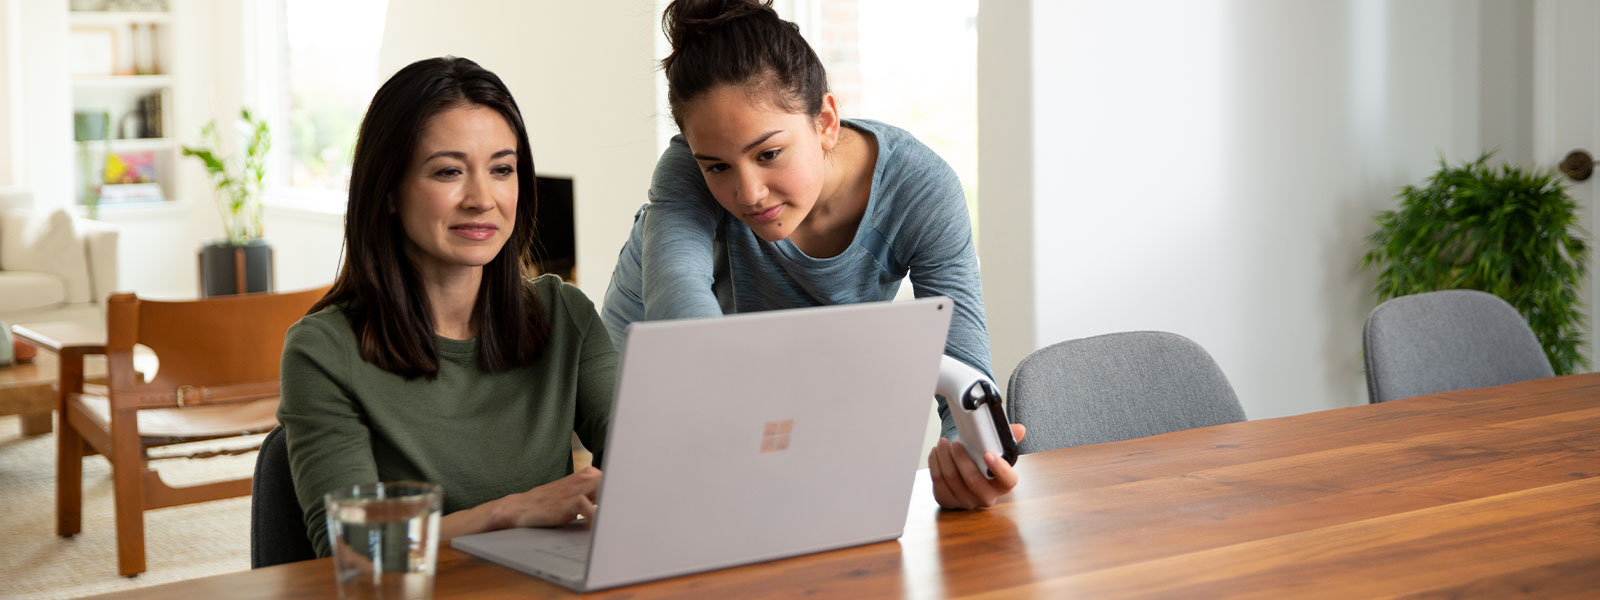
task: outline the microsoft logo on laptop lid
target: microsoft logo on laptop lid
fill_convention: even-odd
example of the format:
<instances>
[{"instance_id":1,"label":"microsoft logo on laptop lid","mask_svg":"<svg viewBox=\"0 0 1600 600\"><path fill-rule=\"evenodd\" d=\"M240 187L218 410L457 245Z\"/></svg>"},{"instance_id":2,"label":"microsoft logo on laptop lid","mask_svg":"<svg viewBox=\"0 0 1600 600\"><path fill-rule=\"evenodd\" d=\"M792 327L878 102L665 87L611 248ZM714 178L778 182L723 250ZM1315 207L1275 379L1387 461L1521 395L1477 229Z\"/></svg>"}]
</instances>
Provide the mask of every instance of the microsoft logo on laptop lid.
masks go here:
<instances>
[{"instance_id":1,"label":"microsoft logo on laptop lid","mask_svg":"<svg viewBox=\"0 0 1600 600\"><path fill-rule=\"evenodd\" d=\"M792 418L779 421L770 421L765 423L760 451L761 453L776 452L787 450L792 429Z\"/></svg>"}]
</instances>

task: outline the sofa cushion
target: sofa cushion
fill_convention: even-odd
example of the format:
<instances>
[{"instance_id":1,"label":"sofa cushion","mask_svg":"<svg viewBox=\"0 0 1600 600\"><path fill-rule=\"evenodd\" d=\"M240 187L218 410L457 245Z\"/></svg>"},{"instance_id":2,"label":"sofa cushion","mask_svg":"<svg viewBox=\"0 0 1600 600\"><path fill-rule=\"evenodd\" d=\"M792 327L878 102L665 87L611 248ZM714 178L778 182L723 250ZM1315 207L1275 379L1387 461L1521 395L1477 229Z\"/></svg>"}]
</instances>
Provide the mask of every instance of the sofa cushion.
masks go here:
<instances>
[{"instance_id":1,"label":"sofa cushion","mask_svg":"<svg viewBox=\"0 0 1600 600\"><path fill-rule=\"evenodd\" d=\"M0 271L0 314L9 314L49 309L62 305L65 300L65 285L60 277L45 273L26 271L7 271Z\"/></svg>"},{"instance_id":2,"label":"sofa cushion","mask_svg":"<svg viewBox=\"0 0 1600 600\"><path fill-rule=\"evenodd\" d=\"M64 286L65 303L82 303L92 301L85 245L78 234L70 213L64 209L59 208L46 212L9 212L0 216L0 271L29 271L56 275Z\"/></svg>"}]
</instances>

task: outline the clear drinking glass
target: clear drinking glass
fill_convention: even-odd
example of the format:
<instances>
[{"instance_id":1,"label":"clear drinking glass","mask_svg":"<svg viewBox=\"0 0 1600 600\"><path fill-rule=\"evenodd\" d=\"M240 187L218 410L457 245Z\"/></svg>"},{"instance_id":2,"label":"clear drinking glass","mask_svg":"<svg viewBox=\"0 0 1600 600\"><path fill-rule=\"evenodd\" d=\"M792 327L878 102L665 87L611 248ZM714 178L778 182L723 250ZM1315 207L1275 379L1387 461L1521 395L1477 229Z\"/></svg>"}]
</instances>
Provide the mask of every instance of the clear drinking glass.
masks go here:
<instances>
[{"instance_id":1,"label":"clear drinking glass","mask_svg":"<svg viewBox=\"0 0 1600 600\"><path fill-rule=\"evenodd\" d=\"M436 485L416 482L386 482L366 484L334 491L325 496L326 520L336 571L340 599L395 598L431 598L433 592L443 491Z\"/></svg>"}]
</instances>

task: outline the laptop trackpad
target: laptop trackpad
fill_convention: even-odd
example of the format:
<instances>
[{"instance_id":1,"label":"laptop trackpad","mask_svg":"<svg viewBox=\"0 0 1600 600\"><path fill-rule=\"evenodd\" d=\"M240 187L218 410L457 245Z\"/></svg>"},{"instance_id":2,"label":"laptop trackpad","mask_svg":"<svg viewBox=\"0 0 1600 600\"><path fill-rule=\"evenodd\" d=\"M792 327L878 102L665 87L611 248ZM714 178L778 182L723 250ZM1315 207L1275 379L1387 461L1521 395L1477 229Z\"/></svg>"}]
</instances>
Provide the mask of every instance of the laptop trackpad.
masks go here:
<instances>
[{"instance_id":1,"label":"laptop trackpad","mask_svg":"<svg viewBox=\"0 0 1600 600\"><path fill-rule=\"evenodd\" d=\"M587 523L555 528L524 528L503 530L458 537L451 541L452 547L514 569L558 580L571 585L580 584L584 578L592 531Z\"/></svg>"}]
</instances>

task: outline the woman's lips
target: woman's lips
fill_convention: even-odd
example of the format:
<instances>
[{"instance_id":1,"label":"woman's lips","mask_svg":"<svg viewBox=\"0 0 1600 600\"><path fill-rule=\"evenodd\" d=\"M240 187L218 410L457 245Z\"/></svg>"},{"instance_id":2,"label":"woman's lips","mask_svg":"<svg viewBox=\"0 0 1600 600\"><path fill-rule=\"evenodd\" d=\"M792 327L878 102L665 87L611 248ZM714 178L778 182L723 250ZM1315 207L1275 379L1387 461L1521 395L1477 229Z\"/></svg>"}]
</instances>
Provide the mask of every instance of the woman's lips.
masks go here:
<instances>
[{"instance_id":1,"label":"woman's lips","mask_svg":"<svg viewBox=\"0 0 1600 600\"><path fill-rule=\"evenodd\" d=\"M496 233L498 228L493 225L487 224L470 223L450 227L451 232L459 236L476 241L483 241L492 238Z\"/></svg>"},{"instance_id":2,"label":"woman's lips","mask_svg":"<svg viewBox=\"0 0 1600 600\"><path fill-rule=\"evenodd\" d=\"M784 205L780 204L757 213L752 213L750 219L758 223L766 223L775 220L781 212Z\"/></svg>"}]
</instances>

